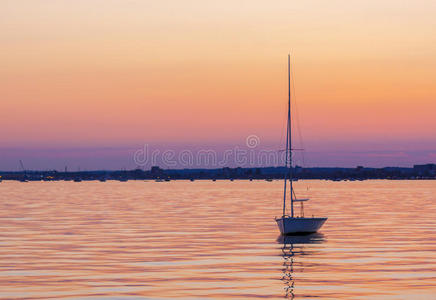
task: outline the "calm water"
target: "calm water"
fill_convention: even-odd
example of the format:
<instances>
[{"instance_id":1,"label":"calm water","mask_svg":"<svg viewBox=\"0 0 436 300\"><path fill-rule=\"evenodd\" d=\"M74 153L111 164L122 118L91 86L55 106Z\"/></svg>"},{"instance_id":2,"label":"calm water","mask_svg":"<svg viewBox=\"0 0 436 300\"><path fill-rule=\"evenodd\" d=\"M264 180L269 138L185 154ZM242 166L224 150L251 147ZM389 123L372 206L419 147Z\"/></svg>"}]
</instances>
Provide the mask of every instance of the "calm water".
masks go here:
<instances>
[{"instance_id":1,"label":"calm water","mask_svg":"<svg viewBox=\"0 0 436 300\"><path fill-rule=\"evenodd\" d=\"M351 182L300 181L296 183L300 196L311 196L311 201L307 205L306 215L329 216L319 235L281 239L273 217L280 214L282 182L248 181L142 182L0 182L0 298L46 299L50 298L107 299L279 298L360 299L436 299L436 181L373 181Z\"/></svg>"}]
</instances>

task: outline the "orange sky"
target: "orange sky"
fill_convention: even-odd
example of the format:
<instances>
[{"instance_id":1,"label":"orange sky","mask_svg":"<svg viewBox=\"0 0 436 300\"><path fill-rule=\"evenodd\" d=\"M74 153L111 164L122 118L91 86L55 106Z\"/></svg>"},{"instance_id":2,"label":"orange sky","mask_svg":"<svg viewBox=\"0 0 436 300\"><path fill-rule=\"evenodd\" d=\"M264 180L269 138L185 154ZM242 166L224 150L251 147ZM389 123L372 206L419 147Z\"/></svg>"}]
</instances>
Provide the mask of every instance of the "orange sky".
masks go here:
<instances>
[{"instance_id":1,"label":"orange sky","mask_svg":"<svg viewBox=\"0 0 436 300\"><path fill-rule=\"evenodd\" d=\"M388 149L391 142L392 147L436 151L436 9L435 1L277 1L273 3L265 1L116 1L91 0L83 1L33 1L0 1L0 91L1 147L89 147L135 145L144 143L209 144L230 144L243 141L247 135L255 134L268 144L279 144L285 120L286 90L286 55L293 48L295 79L300 121L306 145L315 149L355 149L371 150L374 145Z\"/></svg>"}]
</instances>

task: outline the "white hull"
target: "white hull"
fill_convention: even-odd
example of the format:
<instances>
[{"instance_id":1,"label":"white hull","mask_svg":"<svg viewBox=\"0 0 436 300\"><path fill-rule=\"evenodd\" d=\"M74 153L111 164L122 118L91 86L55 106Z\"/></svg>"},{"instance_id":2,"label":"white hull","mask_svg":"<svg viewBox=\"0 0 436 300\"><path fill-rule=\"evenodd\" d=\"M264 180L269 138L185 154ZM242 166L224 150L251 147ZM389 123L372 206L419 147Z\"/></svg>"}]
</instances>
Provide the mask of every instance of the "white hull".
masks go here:
<instances>
[{"instance_id":1,"label":"white hull","mask_svg":"<svg viewBox=\"0 0 436 300\"><path fill-rule=\"evenodd\" d=\"M299 234L312 233L316 232L320 229L327 219L328 218L307 218L299 217L295 218L289 217L282 218L276 219L277 224L280 230L281 234L286 235L295 234Z\"/></svg>"}]
</instances>

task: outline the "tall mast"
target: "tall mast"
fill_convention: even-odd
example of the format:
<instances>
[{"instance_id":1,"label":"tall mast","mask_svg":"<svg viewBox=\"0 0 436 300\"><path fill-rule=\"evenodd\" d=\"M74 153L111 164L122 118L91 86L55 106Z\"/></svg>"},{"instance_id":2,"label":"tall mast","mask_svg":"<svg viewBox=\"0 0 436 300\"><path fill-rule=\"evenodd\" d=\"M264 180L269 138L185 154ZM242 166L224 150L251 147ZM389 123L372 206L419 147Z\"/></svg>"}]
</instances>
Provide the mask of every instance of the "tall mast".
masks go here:
<instances>
[{"instance_id":1,"label":"tall mast","mask_svg":"<svg viewBox=\"0 0 436 300\"><path fill-rule=\"evenodd\" d=\"M287 127L289 142L286 144L289 144L289 174L290 186L291 208L291 217L294 217L293 200L293 183L292 162L292 133L291 112L291 74L290 67L291 69L290 60L290 54L288 54L288 129Z\"/></svg>"},{"instance_id":2,"label":"tall mast","mask_svg":"<svg viewBox=\"0 0 436 300\"><path fill-rule=\"evenodd\" d=\"M282 216L284 217L286 213L286 199L288 172L287 173L288 165L288 157L289 137L289 106L288 109L288 113L286 129L286 139L285 158L285 167L284 186L283 205L283 209ZM289 65L289 54L288 56L288 67Z\"/></svg>"},{"instance_id":3,"label":"tall mast","mask_svg":"<svg viewBox=\"0 0 436 300\"><path fill-rule=\"evenodd\" d=\"M286 146L285 168L288 169L288 164L289 166L289 178L287 173L285 171L284 186L283 207L283 211L282 215L284 216L286 213L286 200L287 182L288 178L290 179L290 183L291 205L291 217L295 216L294 215L293 208L293 196L292 173L292 169L291 136L291 98L290 75L290 54L288 54L288 108L287 123Z\"/></svg>"}]
</instances>

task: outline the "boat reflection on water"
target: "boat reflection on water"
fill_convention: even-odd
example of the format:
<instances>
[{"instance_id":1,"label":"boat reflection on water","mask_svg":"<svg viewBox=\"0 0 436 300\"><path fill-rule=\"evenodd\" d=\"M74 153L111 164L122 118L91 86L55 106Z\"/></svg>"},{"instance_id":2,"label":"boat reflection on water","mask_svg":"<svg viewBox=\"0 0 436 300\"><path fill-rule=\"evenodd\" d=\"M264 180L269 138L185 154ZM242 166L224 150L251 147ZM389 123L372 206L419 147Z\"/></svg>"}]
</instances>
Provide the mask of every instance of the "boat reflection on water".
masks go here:
<instances>
[{"instance_id":1,"label":"boat reflection on water","mask_svg":"<svg viewBox=\"0 0 436 300\"><path fill-rule=\"evenodd\" d=\"M283 274L281 279L285 285L284 289L285 291L285 298L294 299L295 295L294 292L295 284L295 280L293 276L294 272L294 259L299 256L304 255L309 255L314 252L309 249L305 249L304 244L319 244L325 241L324 235L320 233L312 233L314 234L295 236L286 236L280 235L277 240L278 243L284 245L281 249L282 253L281 255L284 259L282 268ZM298 272L303 272L303 268L301 268ZM300 267L303 264L300 262Z\"/></svg>"}]
</instances>

